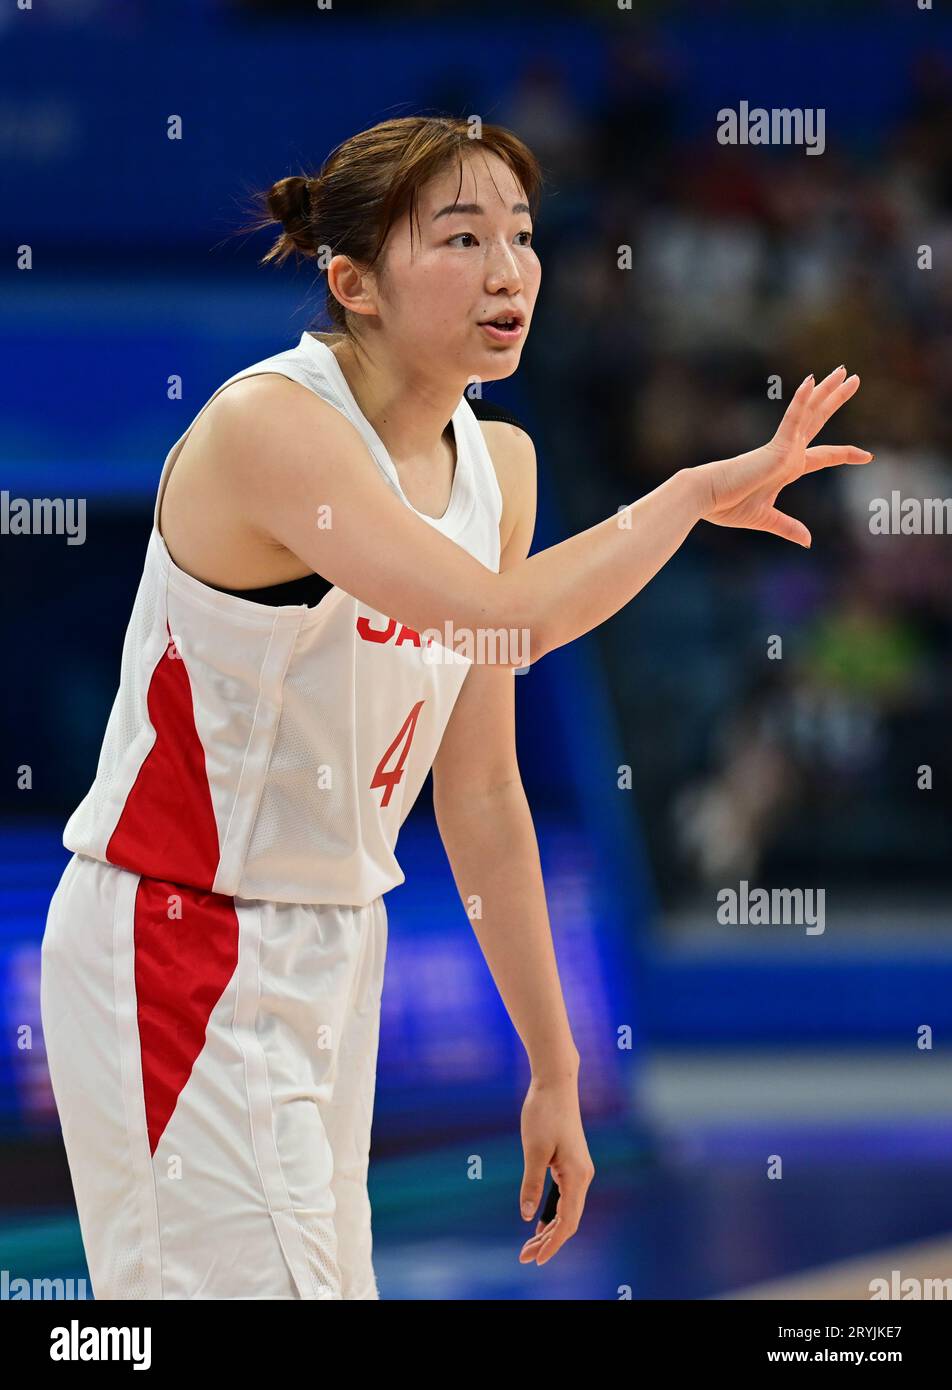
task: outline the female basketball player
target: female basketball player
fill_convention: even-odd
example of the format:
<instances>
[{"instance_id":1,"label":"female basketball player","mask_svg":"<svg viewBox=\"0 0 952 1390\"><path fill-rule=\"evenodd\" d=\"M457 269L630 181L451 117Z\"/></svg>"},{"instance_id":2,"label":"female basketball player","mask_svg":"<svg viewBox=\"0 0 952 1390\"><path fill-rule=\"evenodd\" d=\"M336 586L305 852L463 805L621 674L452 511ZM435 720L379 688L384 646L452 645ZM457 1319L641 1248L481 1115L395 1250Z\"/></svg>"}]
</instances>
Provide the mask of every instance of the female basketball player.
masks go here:
<instances>
[{"instance_id":1,"label":"female basketball player","mask_svg":"<svg viewBox=\"0 0 952 1390\"><path fill-rule=\"evenodd\" d=\"M798 387L772 440L749 453L684 469L620 513L530 558L536 469L531 439L506 419L477 418L465 388L514 373L531 323L541 272L531 241L540 177L533 155L508 131L487 125L476 140L458 119L407 118L387 121L344 142L315 177L281 179L268 205L285 229L265 260L298 252L325 260L332 334L303 334L297 345L236 373L216 391L169 453L161 476L143 574L123 647L120 683L91 790L67 823L63 842L73 853L51 903L42 952L42 1014L47 1052L96 1297L376 1299L366 1181L386 936L385 893L404 879L394 854L398 831L431 767L439 829L492 975L528 1054L532 1078L521 1116L525 1169L519 1200L527 1220L537 1210L548 1168L562 1189L556 1216L529 1239L519 1258L543 1265L577 1229L593 1169L578 1111L578 1059L559 986L535 837L514 754L513 669L587 633L631 600L701 521L763 530L808 546L805 526L774 507L779 489L812 469L871 458L857 448L807 445L859 383L842 369Z\"/></svg>"}]
</instances>

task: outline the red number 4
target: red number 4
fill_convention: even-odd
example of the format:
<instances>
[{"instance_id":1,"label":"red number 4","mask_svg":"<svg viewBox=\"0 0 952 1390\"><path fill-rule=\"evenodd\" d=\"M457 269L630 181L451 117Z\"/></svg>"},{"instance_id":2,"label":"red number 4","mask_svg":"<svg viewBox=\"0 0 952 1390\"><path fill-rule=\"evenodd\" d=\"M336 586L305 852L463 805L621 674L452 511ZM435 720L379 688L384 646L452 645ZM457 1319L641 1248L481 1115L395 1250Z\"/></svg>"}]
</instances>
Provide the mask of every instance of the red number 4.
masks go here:
<instances>
[{"instance_id":1,"label":"red number 4","mask_svg":"<svg viewBox=\"0 0 952 1390\"><path fill-rule=\"evenodd\" d=\"M374 772L370 788L383 786L386 790L380 804L384 807L388 805L394 788L402 779L404 767L415 731L418 717L425 700L420 700L412 708L396 736L381 758ZM404 740L397 764L387 771L384 765L400 744Z\"/></svg>"}]
</instances>

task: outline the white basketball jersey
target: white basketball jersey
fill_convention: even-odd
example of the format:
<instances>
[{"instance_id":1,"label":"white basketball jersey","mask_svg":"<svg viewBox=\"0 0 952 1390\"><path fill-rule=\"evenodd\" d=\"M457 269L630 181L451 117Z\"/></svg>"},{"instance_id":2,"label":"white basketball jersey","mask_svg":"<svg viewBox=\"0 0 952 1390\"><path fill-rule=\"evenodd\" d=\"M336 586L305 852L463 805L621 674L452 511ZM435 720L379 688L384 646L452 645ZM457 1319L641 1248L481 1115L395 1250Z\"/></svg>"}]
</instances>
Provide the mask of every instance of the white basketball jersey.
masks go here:
<instances>
[{"instance_id":1,"label":"white basketball jersey","mask_svg":"<svg viewBox=\"0 0 952 1390\"><path fill-rule=\"evenodd\" d=\"M221 391L244 377L273 371L297 381L340 410L358 429L388 485L408 507L395 466L375 431L361 413L328 342L305 332L296 346L235 373L215 391L168 454L161 474L144 568L124 641L119 688L108 720L94 784L64 827L65 848L154 878L248 899L363 906L405 880L394 853L400 827L420 792L471 662L334 587L315 608L297 603L271 607L215 589L176 567L157 528L161 498L175 459L196 420ZM458 456L450 504L442 518L418 515L495 572L499 569L502 492L478 421L464 396L451 417Z\"/></svg>"}]
</instances>

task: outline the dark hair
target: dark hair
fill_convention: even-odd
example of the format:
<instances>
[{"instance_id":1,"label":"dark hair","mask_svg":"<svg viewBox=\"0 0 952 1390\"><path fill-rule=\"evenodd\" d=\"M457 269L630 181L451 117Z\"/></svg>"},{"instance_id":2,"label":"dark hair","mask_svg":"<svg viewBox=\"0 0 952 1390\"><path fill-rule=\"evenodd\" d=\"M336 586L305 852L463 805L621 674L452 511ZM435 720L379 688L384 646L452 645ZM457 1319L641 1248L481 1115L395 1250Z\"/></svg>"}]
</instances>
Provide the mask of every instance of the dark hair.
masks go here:
<instances>
[{"instance_id":1,"label":"dark hair","mask_svg":"<svg viewBox=\"0 0 952 1390\"><path fill-rule=\"evenodd\" d=\"M468 119L443 116L409 116L386 120L345 140L330 153L318 171L281 178L266 191L253 196L261 214L252 225L253 230L279 222L284 229L258 264L281 264L290 257L319 260L324 251L322 271L331 257L343 253L364 269L374 268L392 226L409 207L412 228L419 188L457 160L462 184L463 158L475 147L496 154L508 165L522 187L534 218L541 196L542 172L538 161L525 144L509 130L497 125L474 127ZM339 330L349 334L348 313L327 286L325 303L328 317Z\"/></svg>"}]
</instances>

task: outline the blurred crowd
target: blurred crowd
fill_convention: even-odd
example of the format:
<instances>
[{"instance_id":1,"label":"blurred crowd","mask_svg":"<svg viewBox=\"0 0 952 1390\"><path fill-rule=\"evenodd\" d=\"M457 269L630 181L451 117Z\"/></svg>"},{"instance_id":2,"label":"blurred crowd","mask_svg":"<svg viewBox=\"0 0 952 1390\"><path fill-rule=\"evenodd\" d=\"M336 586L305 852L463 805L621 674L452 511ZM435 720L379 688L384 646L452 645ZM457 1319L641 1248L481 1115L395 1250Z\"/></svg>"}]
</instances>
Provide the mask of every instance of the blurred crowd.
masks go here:
<instances>
[{"instance_id":1,"label":"blurred crowd","mask_svg":"<svg viewBox=\"0 0 952 1390\"><path fill-rule=\"evenodd\" d=\"M701 525L659 578L598 632L616 702L620 759L633 767L638 807L661 897L668 902L741 877L784 884L947 885L952 766L946 716L952 692L952 535L871 533L872 498L952 498L952 82L948 63L926 53L911 67L906 108L888 129L854 147L829 129L823 156L810 158L801 147L721 146L715 128L683 134L684 79L659 42L643 36L614 48L612 76L595 111L580 107L558 68L541 60L497 118L525 138L546 167L548 189L535 239L543 261L542 291L523 368L540 425L540 463L557 478L565 531L588 526L650 490L681 467L742 452L769 439L792 392L809 371L819 379L842 362L862 377L859 393L817 437L874 451L871 465L818 472L781 495L779 505L810 527L814 544L808 552L776 537ZM770 399L770 381L780 382L782 399Z\"/></svg>"}]
</instances>

